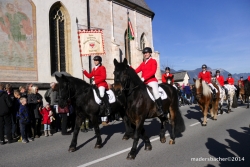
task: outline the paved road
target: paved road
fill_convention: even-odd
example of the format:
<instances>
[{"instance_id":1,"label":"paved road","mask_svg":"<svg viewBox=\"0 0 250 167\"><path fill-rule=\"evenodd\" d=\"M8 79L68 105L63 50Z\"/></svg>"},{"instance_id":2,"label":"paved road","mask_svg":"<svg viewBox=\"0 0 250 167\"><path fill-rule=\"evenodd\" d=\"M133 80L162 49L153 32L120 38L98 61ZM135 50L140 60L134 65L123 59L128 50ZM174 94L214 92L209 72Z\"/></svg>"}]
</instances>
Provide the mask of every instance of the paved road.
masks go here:
<instances>
[{"instance_id":1,"label":"paved road","mask_svg":"<svg viewBox=\"0 0 250 167\"><path fill-rule=\"evenodd\" d=\"M78 150L72 154L67 152L72 136L62 136L58 133L51 137L42 137L34 141L27 144L19 143L0 145L0 167L23 167L21 166L29 167L49 166L62 167L90 166L97 167L129 167L133 166L172 167L183 167L206 166L210 167L215 166L220 166L224 167L233 166L250 166L250 109L246 110L245 106L240 106L231 113L219 115L218 121L209 120L207 127L202 127L199 122L202 116L196 105L184 106L180 108L186 125L186 131L176 139L176 145L163 144L159 142L159 125L157 119L153 119L145 121L145 126L147 133L150 137L153 147L152 151L145 151L141 140L136 159L131 161L125 159L132 145L132 140L124 141L121 140L125 129L121 121L114 122L114 124L101 129L103 141L104 145L102 149L94 149L95 141L94 132L84 133L80 132L78 140ZM231 161L212 161L216 158L223 158L232 157ZM240 157L242 162L232 162L232 160L237 160L233 157ZM204 161L191 161L191 158L199 158ZM206 161L200 158L210 158L210 161ZM166 132L167 140L169 139L168 132Z\"/></svg>"}]
</instances>

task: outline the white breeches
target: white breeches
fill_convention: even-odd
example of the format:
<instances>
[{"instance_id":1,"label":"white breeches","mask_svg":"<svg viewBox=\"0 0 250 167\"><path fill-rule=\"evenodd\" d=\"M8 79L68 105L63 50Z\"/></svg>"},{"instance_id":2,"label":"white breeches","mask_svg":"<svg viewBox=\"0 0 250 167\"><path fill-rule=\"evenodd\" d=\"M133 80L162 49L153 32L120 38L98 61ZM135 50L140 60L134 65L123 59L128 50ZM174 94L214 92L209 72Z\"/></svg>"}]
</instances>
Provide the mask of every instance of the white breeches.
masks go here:
<instances>
[{"instance_id":1,"label":"white breeches","mask_svg":"<svg viewBox=\"0 0 250 167\"><path fill-rule=\"evenodd\" d=\"M212 83L207 84L214 90L215 90L217 94L218 90L214 87Z\"/></svg>"},{"instance_id":2,"label":"white breeches","mask_svg":"<svg viewBox=\"0 0 250 167\"><path fill-rule=\"evenodd\" d=\"M147 85L151 87L152 87L153 95L155 99L158 99L160 96L159 95L158 82L154 81L150 82L147 84Z\"/></svg>"},{"instance_id":3,"label":"white breeches","mask_svg":"<svg viewBox=\"0 0 250 167\"><path fill-rule=\"evenodd\" d=\"M101 99L102 98L103 98L105 90L105 87L101 86L99 87L98 87Z\"/></svg>"}]
</instances>

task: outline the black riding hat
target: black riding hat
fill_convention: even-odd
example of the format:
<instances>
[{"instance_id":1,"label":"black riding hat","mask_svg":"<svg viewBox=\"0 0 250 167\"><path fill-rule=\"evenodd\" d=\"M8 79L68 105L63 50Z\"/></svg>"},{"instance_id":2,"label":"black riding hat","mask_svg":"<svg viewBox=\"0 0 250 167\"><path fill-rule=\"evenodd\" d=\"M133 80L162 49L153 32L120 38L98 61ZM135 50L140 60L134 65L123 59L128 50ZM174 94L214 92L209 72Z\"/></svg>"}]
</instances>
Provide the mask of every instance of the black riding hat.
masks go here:
<instances>
[{"instance_id":1,"label":"black riding hat","mask_svg":"<svg viewBox=\"0 0 250 167\"><path fill-rule=\"evenodd\" d=\"M142 52L143 54L146 53L152 53L152 49L149 47L145 47Z\"/></svg>"},{"instance_id":2,"label":"black riding hat","mask_svg":"<svg viewBox=\"0 0 250 167\"><path fill-rule=\"evenodd\" d=\"M216 70L216 73L220 73L220 70Z\"/></svg>"},{"instance_id":3,"label":"black riding hat","mask_svg":"<svg viewBox=\"0 0 250 167\"><path fill-rule=\"evenodd\" d=\"M232 76L233 75L229 73L228 76Z\"/></svg>"},{"instance_id":4,"label":"black riding hat","mask_svg":"<svg viewBox=\"0 0 250 167\"><path fill-rule=\"evenodd\" d=\"M204 64L203 63L202 68L207 68L207 66L208 65Z\"/></svg>"},{"instance_id":5,"label":"black riding hat","mask_svg":"<svg viewBox=\"0 0 250 167\"><path fill-rule=\"evenodd\" d=\"M243 76L239 77L242 78L243 78Z\"/></svg>"},{"instance_id":6,"label":"black riding hat","mask_svg":"<svg viewBox=\"0 0 250 167\"><path fill-rule=\"evenodd\" d=\"M166 66L165 71L168 70L170 71L170 69L171 68L167 67Z\"/></svg>"},{"instance_id":7,"label":"black riding hat","mask_svg":"<svg viewBox=\"0 0 250 167\"><path fill-rule=\"evenodd\" d=\"M101 56L96 56L92 59L95 61L99 61L101 64L102 60Z\"/></svg>"}]
</instances>

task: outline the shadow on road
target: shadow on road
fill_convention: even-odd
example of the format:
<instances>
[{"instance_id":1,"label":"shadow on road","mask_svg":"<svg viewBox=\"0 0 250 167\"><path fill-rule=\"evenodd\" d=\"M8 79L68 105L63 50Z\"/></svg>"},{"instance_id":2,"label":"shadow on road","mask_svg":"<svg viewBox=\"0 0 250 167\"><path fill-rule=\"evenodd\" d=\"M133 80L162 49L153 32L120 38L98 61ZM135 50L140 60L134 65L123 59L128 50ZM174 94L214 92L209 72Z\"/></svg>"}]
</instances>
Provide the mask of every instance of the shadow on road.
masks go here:
<instances>
[{"instance_id":1,"label":"shadow on road","mask_svg":"<svg viewBox=\"0 0 250 167\"><path fill-rule=\"evenodd\" d=\"M187 110L187 112L186 110L187 114L183 115L189 119L195 119L199 121L200 122L202 122L203 115L202 112L199 111L201 110L200 107L197 105L193 106L195 107L190 107L191 110ZM185 113L184 111L183 114Z\"/></svg>"},{"instance_id":2,"label":"shadow on road","mask_svg":"<svg viewBox=\"0 0 250 167\"><path fill-rule=\"evenodd\" d=\"M241 166L249 166L250 162L250 156L249 152L250 144L250 128L244 127L241 128L245 131L243 132L239 132L233 129L231 129L227 130L231 138L232 139L225 139L225 141L229 144L225 145L221 143L220 143L212 138L208 138L208 140L205 144L209 151L210 155L216 158L226 158L231 157L231 161L220 161L220 167ZM239 157L240 159L242 161L239 161ZM210 165L211 166L209 163L208 166Z\"/></svg>"}]
</instances>

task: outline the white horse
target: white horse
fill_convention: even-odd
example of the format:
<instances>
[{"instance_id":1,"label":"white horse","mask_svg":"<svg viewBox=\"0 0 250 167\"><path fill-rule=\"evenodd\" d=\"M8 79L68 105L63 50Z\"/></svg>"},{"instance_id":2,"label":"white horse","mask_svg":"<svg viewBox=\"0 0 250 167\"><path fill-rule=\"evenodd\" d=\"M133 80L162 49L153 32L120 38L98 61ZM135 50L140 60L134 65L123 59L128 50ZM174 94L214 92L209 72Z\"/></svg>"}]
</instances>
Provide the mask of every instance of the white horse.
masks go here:
<instances>
[{"instance_id":1,"label":"white horse","mask_svg":"<svg viewBox=\"0 0 250 167\"><path fill-rule=\"evenodd\" d=\"M230 113L232 108L233 98L235 93L235 89L236 89L234 85L226 84L223 86L228 90L228 94L226 96L225 89L222 88L222 87L218 81L216 77L212 77L212 82L218 85L218 86L220 90L220 97L219 106L220 114L224 114L223 113L222 107L225 100L227 104L228 113Z\"/></svg>"}]
</instances>

